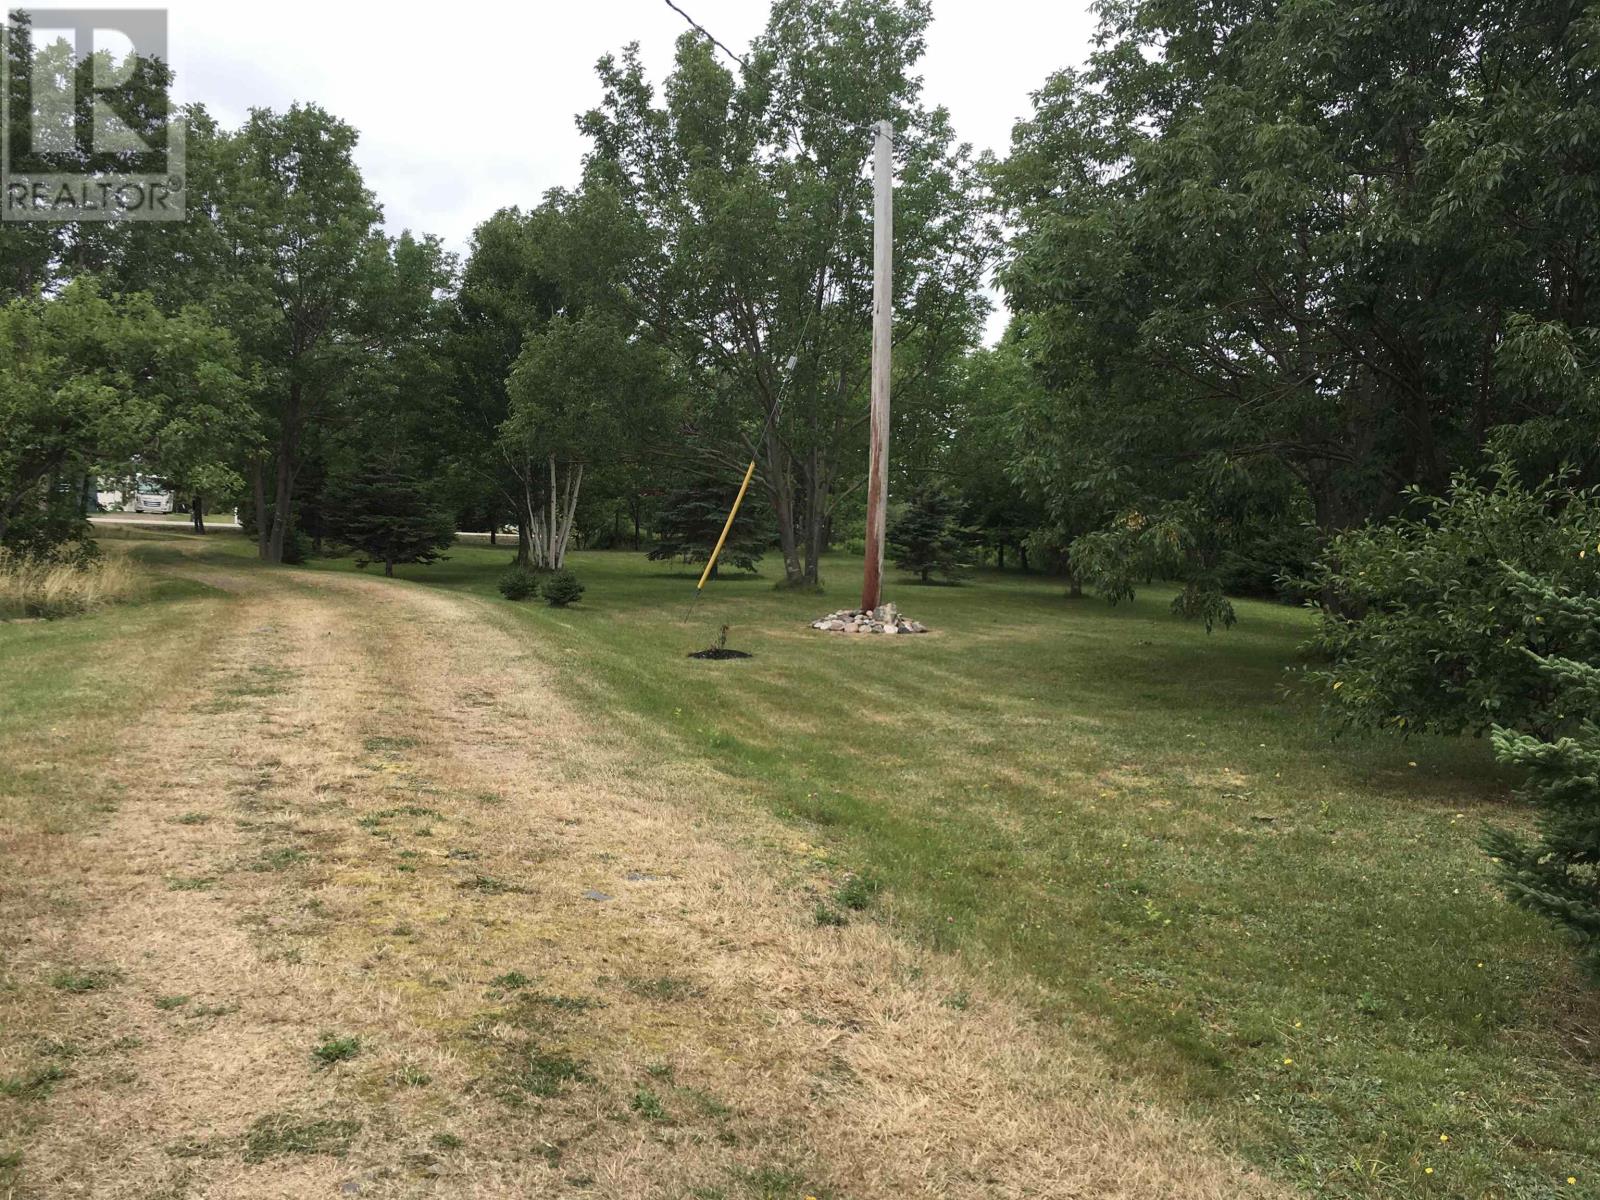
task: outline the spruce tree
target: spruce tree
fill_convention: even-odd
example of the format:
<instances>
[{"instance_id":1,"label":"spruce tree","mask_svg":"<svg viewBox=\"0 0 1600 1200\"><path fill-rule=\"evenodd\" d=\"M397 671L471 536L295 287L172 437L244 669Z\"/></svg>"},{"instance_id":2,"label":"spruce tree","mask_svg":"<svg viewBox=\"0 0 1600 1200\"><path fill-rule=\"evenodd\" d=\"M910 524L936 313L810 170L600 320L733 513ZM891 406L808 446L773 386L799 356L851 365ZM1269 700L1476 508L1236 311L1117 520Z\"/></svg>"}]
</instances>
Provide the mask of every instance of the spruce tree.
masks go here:
<instances>
[{"instance_id":1,"label":"spruce tree","mask_svg":"<svg viewBox=\"0 0 1600 1200\"><path fill-rule=\"evenodd\" d=\"M1600 722L1600 596L1580 595L1518 572L1519 587L1539 625L1577 635L1576 642L1586 645L1582 658L1532 655L1553 685L1569 724L1559 735L1544 738L1499 727L1492 738L1499 760L1522 770L1527 780L1521 796L1538 809L1538 834L1529 840L1501 830L1488 835L1485 846L1498 862L1504 889L1514 902L1568 927L1579 939L1591 970L1600 977Z\"/></svg>"},{"instance_id":2,"label":"spruce tree","mask_svg":"<svg viewBox=\"0 0 1600 1200\"><path fill-rule=\"evenodd\" d=\"M415 475L401 467L383 466L360 471L338 482L330 498L326 518L331 534L358 551L357 565L364 568L370 562L383 562L386 576L392 577L396 563L430 564L440 558L439 552L454 542L454 519L436 500L431 489Z\"/></svg>"},{"instance_id":3,"label":"spruce tree","mask_svg":"<svg viewBox=\"0 0 1600 1200\"><path fill-rule=\"evenodd\" d=\"M934 574L945 580L955 580L966 566L967 534L959 522L956 501L935 489L918 493L892 523L887 532L888 549L895 567L917 574L921 582L930 583Z\"/></svg>"},{"instance_id":4,"label":"spruce tree","mask_svg":"<svg viewBox=\"0 0 1600 1200\"><path fill-rule=\"evenodd\" d=\"M702 563L707 560L720 535L735 494L726 484L701 481L673 492L664 500L655 522L657 544L646 555L650 561L680 560L686 564ZM762 536L763 520L753 497L746 496L717 566L729 565L754 573L761 558L766 539Z\"/></svg>"}]
</instances>

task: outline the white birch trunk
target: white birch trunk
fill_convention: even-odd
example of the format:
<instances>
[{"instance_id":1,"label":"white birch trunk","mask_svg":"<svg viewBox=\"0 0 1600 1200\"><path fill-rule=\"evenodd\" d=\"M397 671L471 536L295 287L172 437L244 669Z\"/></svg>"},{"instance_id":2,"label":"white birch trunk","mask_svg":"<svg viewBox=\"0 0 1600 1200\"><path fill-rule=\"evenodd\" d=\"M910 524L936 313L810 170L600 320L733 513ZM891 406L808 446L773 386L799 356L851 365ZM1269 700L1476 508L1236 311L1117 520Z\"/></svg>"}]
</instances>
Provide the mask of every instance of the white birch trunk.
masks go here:
<instances>
[{"instance_id":1,"label":"white birch trunk","mask_svg":"<svg viewBox=\"0 0 1600 1200\"><path fill-rule=\"evenodd\" d=\"M569 470L564 494L562 519L559 534L556 540L556 570L563 567L574 523L577 504L581 487L584 468L583 463L579 463Z\"/></svg>"}]
</instances>

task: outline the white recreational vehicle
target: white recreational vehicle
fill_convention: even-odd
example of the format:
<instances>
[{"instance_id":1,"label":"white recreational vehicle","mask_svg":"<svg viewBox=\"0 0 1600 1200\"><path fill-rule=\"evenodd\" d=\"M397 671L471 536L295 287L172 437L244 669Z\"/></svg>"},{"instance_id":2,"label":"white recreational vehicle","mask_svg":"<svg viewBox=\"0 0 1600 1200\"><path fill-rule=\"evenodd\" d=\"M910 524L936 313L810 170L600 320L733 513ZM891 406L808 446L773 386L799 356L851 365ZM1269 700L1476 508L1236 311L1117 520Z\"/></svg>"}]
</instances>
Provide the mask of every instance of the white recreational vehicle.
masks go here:
<instances>
[{"instance_id":1,"label":"white recreational vehicle","mask_svg":"<svg viewBox=\"0 0 1600 1200\"><path fill-rule=\"evenodd\" d=\"M95 503L101 511L130 511L138 513L169 514L175 511L175 498L172 492L150 477L135 476L131 481L126 479L101 478L96 481Z\"/></svg>"},{"instance_id":2,"label":"white recreational vehicle","mask_svg":"<svg viewBox=\"0 0 1600 1200\"><path fill-rule=\"evenodd\" d=\"M139 513L170 514L174 512L174 497L171 491L162 489L159 485L142 479L136 489L133 511Z\"/></svg>"}]
</instances>

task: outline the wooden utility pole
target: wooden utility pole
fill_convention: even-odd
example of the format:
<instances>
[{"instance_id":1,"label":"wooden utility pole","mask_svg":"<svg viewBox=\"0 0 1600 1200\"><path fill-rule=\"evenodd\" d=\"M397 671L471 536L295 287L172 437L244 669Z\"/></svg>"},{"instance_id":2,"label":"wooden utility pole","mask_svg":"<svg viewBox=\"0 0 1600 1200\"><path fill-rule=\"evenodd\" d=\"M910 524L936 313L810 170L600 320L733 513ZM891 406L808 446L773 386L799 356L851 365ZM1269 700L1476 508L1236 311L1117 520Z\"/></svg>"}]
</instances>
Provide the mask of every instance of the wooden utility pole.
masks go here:
<instances>
[{"instance_id":1,"label":"wooden utility pole","mask_svg":"<svg viewBox=\"0 0 1600 1200\"><path fill-rule=\"evenodd\" d=\"M893 252L893 162L894 134L892 122L886 120L877 124L874 159L874 300L871 369L870 453L867 501L866 552L862 608L870 611L882 604L882 582L886 520L892 352L893 292L892 280Z\"/></svg>"}]
</instances>

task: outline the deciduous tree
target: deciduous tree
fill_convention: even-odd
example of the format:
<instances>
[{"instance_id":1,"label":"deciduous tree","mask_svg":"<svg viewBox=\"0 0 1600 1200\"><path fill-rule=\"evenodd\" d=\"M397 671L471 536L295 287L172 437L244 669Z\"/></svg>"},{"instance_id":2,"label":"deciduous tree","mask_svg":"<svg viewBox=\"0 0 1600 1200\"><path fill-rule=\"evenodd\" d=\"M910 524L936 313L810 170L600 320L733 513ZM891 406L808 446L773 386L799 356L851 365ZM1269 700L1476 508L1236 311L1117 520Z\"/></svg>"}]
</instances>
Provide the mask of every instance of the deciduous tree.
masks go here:
<instances>
[{"instance_id":1,"label":"deciduous tree","mask_svg":"<svg viewBox=\"0 0 1600 1200\"><path fill-rule=\"evenodd\" d=\"M243 129L229 139L225 194L218 219L229 250L230 276L218 288L218 302L259 380L258 402L271 442L270 452L251 463L255 510L272 516L259 522L259 555L268 562L282 562L296 478L306 453L308 428L325 412L363 356L358 332L363 288L373 277L362 265L384 251L379 209L353 161L357 131L316 105L295 104L283 113L255 109Z\"/></svg>"},{"instance_id":2,"label":"deciduous tree","mask_svg":"<svg viewBox=\"0 0 1600 1200\"><path fill-rule=\"evenodd\" d=\"M658 350L607 312L590 312L577 317L558 316L524 342L509 380L510 412L500 431L508 462L521 484L519 523L529 531L534 563L552 570L561 570L571 541L586 468L593 462L625 458L659 426L672 383Z\"/></svg>"},{"instance_id":3,"label":"deciduous tree","mask_svg":"<svg viewBox=\"0 0 1600 1200\"><path fill-rule=\"evenodd\" d=\"M40 505L64 485L80 496L86 478L100 468L129 470L135 458L148 470L198 473L223 471L233 434L243 435L249 424L242 407L237 352L229 336L197 308L166 317L146 295L104 295L95 279L83 278L68 285L58 297L14 300L0 309L0 543L25 505Z\"/></svg>"},{"instance_id":4,"label":"deciduous tree","mask_svg":"<svg viewBox=\"0 0 1600 1200\"><path fill-rule=\"evenodd\" d=\"M1068 460L1036 470L1079 474L1084 463L1126 493L1115 506L1210 523L1211 480L1253 477L1265 495L1282 495L1285 480L1303 491L1323 537L1399 512L1412 484L1439 494L1457 467L1478 465L1496 426L1519 426L1521 459L1548 472L1571 446L1578 471L1592 483L1600 463L1592 436L1595 317L1600 109L1595 103L1597 12L1566 0L1475 0L1462 4L1201 3L1197 0L1119 0L1104 6L1100 47L1084 72L1062 72L1043 89L996 181L1019 231L1003 278L1034 358L1079 441Z\"/></svg>"},{"instance_id":5,"label":"deciduous tree","mask_svg":"<svg viewBox=\"0 0 1600 1200\"><path fill-rule=\"evenodd\" d=\"M721 465L732 477L758 455L789 583L815 583L837 504L864 483L871 297L871 189L864 173L873 123L890 118L897 129L895 420L913 423L929 379L974 342L984 306L979 290L990 247L979 184L966 147L957 145L946 112L922 107L916 70L930 16L927 0L780 0L737 75L699 34L685 33L659 102L634 47L599 64L605 99L580 122L592 142L582 193L574 202L599 293L625 309L677 358L695 399L687 443L701 463Z\"/></svg>"}]
</instances>

